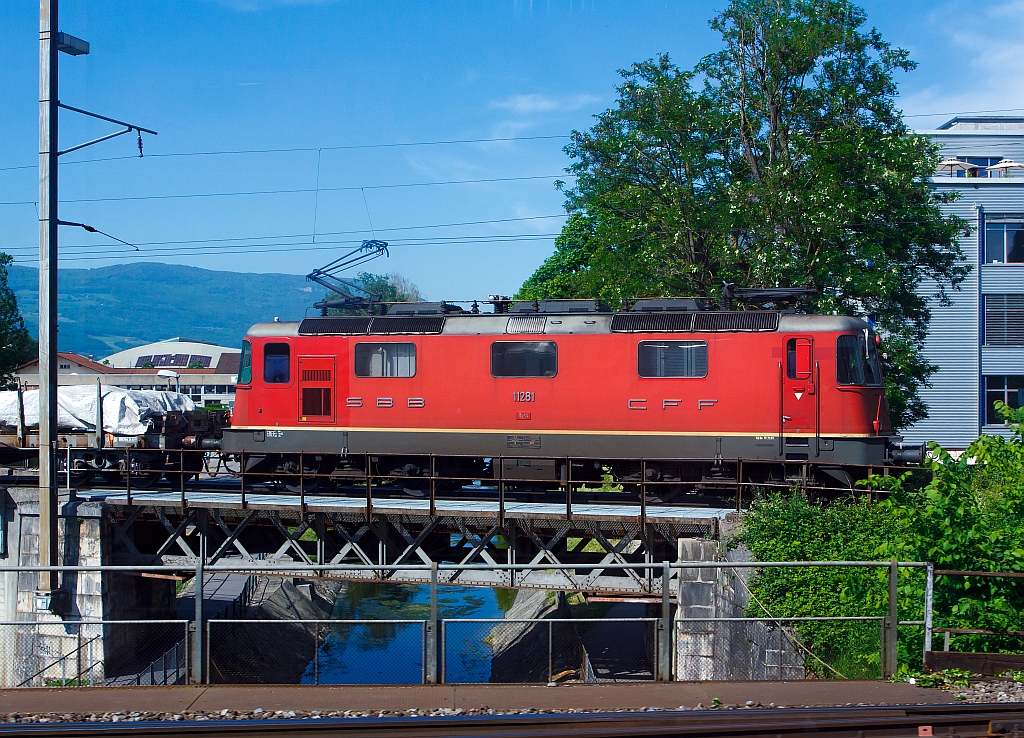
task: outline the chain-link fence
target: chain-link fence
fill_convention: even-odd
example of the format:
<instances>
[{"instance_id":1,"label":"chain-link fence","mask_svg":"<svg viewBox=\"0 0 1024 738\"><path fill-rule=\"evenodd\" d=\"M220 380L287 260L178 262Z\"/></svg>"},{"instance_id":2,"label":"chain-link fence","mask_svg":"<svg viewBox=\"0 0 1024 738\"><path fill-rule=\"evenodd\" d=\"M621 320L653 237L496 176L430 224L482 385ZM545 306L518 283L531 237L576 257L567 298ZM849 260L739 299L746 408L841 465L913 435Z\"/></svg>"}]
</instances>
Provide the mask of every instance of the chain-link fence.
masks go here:
<instances>
[{"instance_id":1,"label":"chain-link fence","mask_svg":"<svg viewBox=\"0 0 1024 738\"><path fill-rule=\"evenodd\" d=\"M880 678L884 642L883 617L859 617L779 618L688 618L675 620L674 674L678 681L734 680L801 680L811 678L829 678L852 679Z\"/></svg>"},{"instance_id":2,"label":"chain-link fence","mask_svg":"<svg viewBox=\"0 0 1024 738\"><path fill-rule=\"evenodd\" d=\"M206 622L206 673L208 683L255 684L303 683L308 684L419 684L425 681L425 620L273 620L217 619Z\"/></svg>"},{"instance_id":3,"label":"chain-link fence","mask_svg":"<svg viewBox=\"0 0 1024 738\"><path fill-rule=\"evenodd\" d=\"M538 683L654 680L656 672L658 620L653 618L607 618L588 620L565 618L536 618L532 619L447 619L442 622L442 673L446 683Z\"/></svg>"},{"instance_id":4,"label":"chain-link fence","mask_svg":"<svg viewBox=\"0 0 1024 738\"><path fill-rule=\"evenodd\" d=\"M7 687L52 686L102 686L183 684L187 681L189 643L187 620L133 620L129 621L21 621L0 623L0 684Z\"/></svg>"},{"instance_id":5,"label":"chain-link fence","mask_svg":"<svg viewBox=\"0 0 1024 738\"><path fill-rule=\"evenodd\" d=\"M293 584L296 574L329 579L360 575L372 567L328 564L313 566L241 562L206 567L197 563L194 582L214 571L287 581L273 594L254 598L248 583L230 606L217 609L210 602L223 603L223 587L189 605L187 586L162 606L166 611L176 604L188 620L62 620L39 601L18 600L18 621L0 622L0 687L181 684L185 683L296 684L541 683L609 681L863 679L890 675L898 649L919 649L930 631L930 610L924 622L896 620L895 562L709 562L697 560L646 566L661 573L649 579L660 585L661 597L586 596L525 598L467 596L467 605L453 592L463 588L441 580L441 566L422 567L432 584L409 596L387 593L362 610L341 611L337 601ZM748 617L729 580L714 570L790 566L886 566L890 571L890 616L836 617ZM166 570L182 576L180 567L95 567L99 572L158 574ZM687 569L707 570L714 576L683 577ZM517 573L539 571L540 564L517 567ZM7 567L9 571L39 571L42 567ZM509 573L514 568L493 564L493 569ZM92 571L94 567L62 567L73 571ZM580 575L579 567L566 567L567 574ZM607 564L636 570L641 565Z\"/></svg>"}]
</instances>

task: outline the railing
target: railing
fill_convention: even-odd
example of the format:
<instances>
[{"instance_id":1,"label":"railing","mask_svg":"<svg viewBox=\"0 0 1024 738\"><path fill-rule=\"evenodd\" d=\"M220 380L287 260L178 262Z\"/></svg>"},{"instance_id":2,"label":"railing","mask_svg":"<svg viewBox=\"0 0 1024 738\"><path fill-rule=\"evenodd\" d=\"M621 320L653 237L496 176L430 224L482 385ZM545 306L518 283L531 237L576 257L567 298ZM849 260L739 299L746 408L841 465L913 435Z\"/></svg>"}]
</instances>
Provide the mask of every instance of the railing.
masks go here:
<instances>
[{"instance_id":1,"label":"railing","mask_svg":"<svg viewBox=\"0 0 1024 738\"><path fill-rule=\"evenodd\" d=\"M14 621L0 622L0 646L8 655L5 667L9 675L24 667L36 669L30 674L6 678L9 685L19 687L44 686L111 686L183 683L186 679L189 620L68 620ZM46 653L57 656L41 667L31 665ZM110 655L113 648L119 652L117 656ZM149 654L161 654L150 660ZM167 647L172 638L175 644Z\"/></svg>"},{"instance_id":2,"label":"railing","mask_svg":"<svg viewBox=\"0 0 1024 738\"><path fill-rule=\"evenodd\" d=\"M87 448L60 448L64 484L68 490L88 484L95 475L107 475L102 486L124 488L128 505L133 504L133 495L155 490L177 492L183 509L189 506L187 490L203 474L233 476L237 482L235 489L219 488L225 493L240 495L242 509L247 509L255 485L269 484L272 490L284 485L297 497L301 512L307 510L307 496L333 495L364 500L367 520L373 517L375 493L401 485L416 485L431 516L437 514L437 501L447 499L438 486L475 487L495 504L499 521L504 519L506 504L515 494L517 486L542 484L548 486L551 495L564 501L564 515L571 521L574 503L585 497L586 504L639 504L641 521L646 521L646 506L664 504L659 493L707 484L716 489L712 494L739 510L752 499L749 490L781 490L811 486L819 492L849 494L851 486L811 479L814 467L835 464L821 460L819 448L813 459L785 459L785 435L777 435L781 458L723 457L689 458L687 462L710 465L724 471L721 478L691 480L658 478L662 465L676 463L680 460L660 457L596 459L607 464L626 462L638 464L636 474L613 482L623 489L618 492L602 492L594 488L604 484L602 480L573 478L573 464L595 459L569 456L515 455L492 457L492 476L439 474L438 460L478 459L474 456L428 454L416 455L422 464L421 474L406 476L378 468L372 453L363 454L363 467L342 472L319 468L318 453L299 452L285 455L298 461L298 471L246 471L247 459L266 456L265 452L214 452L198 449L174 449L104 448L103 456L124 455L115 468L93 469L73 456ZM550 476L538 477L507 472L505 461L545 462L552 465ZM925 470L920 466L884 464L860 466L866 474ZM755 469L772 470L764 479L750 472ZM218 458L212 473L210 459Z\"/></svg>"},{"instance_id":3,"label":"railing","mask_svg":"<svg viewBox=\"0 0 1024 738\"><path fill-rule=\"evenodd\" d=\"M224 649L247 649L256 654L263 642L289 643L289 632L302 641L303 679L324 684L325 674L320 658L321 650L337 643L331 636L341 628L364 632L385 629L419 632L415 651L423 655L415 668L416 680L431 683L463 680L466 672L453 669L453 642L466 633L479 648L479 658L489 663L516 648L536 661L528 670L530 680L556 682L562 679L612 678L668 680L686 678L723 678L706 666L724 653L722 644L740 636L759 644L748 672L735 665L720 672L755 678L797 678L806 665L820 662L828 676L849 676L802 645L797 629L816 623L845 623L870 640L883 675L894 673L897 636L900 626L922 626L931 634L930 602L926 602L925 621L898 620L895 582L899 568L931 568L923 563L862 561L796 562L667 561L658 563L542 564L417 564L383 567L393 574L406 570L423 573L430 597L428 617L406 620L264 620L229 617L214 619L204 616L202 587L195 593L196 613L190 620L69 621L47 620L0 623L0 628L38 630L36 642L46 637L53 647L29 649L32 654L56 653L44 666L32 665L32 677L21 677L10 684L143 684L245 680L244 673L230 678ZM886 568L889 575L889 614L842 617L692 617L672 609L672 597L694 582L682 576L684 570L743 570L807 567ZM631 571L647 579L657 596L643 600L661 615L629 618L443 618L439 608L439 589L458 584L457 573L473 569L502 570L522 580L535 571L560 571L569 579L604 569ZM381 571L380 565L324 564L286 564L239 560L207 566L200 558L195 565L193 581L200 584L209 573L226 572L248 575L247 585L260 577L334 577ZM615 677L594 662L601 655L585 645L587 628L619 623L614 632L634 632L631 651L644 654L645 662ZM0 572L120 572L183 573L181 566L116 566L0 567ZM138 663L114 663L112 643L118 639L138 645L131 650ZM7 653L14 654L27 650L17 639ZM101 629L99 634L88 633L89 626ZM130 635L132 629L149 635Z\"/></svg>"}]
</instances>

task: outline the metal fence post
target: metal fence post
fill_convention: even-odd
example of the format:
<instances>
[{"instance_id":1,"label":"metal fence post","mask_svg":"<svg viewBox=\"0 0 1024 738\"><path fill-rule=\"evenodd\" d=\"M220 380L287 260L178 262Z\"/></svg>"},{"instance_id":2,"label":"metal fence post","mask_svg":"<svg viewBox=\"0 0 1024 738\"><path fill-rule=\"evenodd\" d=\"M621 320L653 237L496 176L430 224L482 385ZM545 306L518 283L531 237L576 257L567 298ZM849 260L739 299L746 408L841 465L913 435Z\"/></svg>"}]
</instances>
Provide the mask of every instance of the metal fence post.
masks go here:
<instances>
[{"instance_id":1,"label":"metal fence post","mask_svg":"<svg viewBox=\"0 0 1024 738\"><path fill-rule=\"evenodd\" d=\"M554 684L553 677L553 620L548 620L549 625L548 630L548 684L550 685Z\"/></svg>"},{"instance_id":2,"label":"metal fence post","mask_svg":"<svg viewBox=\"0 0 1024 738\"><path fill-rule=\"evenodd\" d=\"M670 580L671 572L669 563L666 559L662 565L662 612L660 621L658 625L658 680L665 682L671 681L671 633Z\"/></svg>"},{"instance_id":3,"label":"metal fence post","mask_svg":"<svg viewBox=\"0 0 1024 738\"><path fill-rule=\"evenodd\" d=\"M431 684L439 684L438 673L438 612L437 599L438 571L437 562L431 562L430 596L430 610L429 619L425 626L426 648L426 683Z\"/></svg>"},{"instance_id":4,"label":"metal fence post","mask_svg":"<svg viewBox=\"0 0 1024 738\"><path fill-rule=\"evenodd\" d=\"M198 685L203 683L203 591L204 565L205 552L203 548L203 541L201 538L199 548L199 554L196 563L194 594L195 594L195 609L193 629L192 668L191 682Z\"/></svg>"},{"instance_id":5,"label":"metal fence post","mask_svg":"<svg viewBox=\"0 0 1024 738\"><path fill-rule=\"evenodd\" d=\"M898 656L897 648L898 626L897 590L898 568L897 560L893 559L890 563L888 571L888 615L886 623L886 668L883 676L888 677L896 673Z\"/></svg>"},{"instance_id":6,"label":"metal fence post","mask_svg":"<svg viewBox=\"0 0 1024 738\"><path fill-rule=\"evenodd\" d=\"M925 631L924 636L923 659L927 659L927 653L932 650L933 608L934 580L934 563L928 562L926 572L926 578L924 612Z\"/></svg>"}]
</instances>

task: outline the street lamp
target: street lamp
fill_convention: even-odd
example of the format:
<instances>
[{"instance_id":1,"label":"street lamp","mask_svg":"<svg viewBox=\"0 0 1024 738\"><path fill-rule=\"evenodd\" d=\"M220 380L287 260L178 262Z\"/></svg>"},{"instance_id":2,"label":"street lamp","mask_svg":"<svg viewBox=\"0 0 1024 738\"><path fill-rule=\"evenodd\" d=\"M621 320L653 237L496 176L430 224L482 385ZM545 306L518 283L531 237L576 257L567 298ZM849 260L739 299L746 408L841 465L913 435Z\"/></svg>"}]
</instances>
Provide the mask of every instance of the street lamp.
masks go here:
<instances>
[{"instance_id":1,"label":"street lamp","mask_svg":"<svg viewBox=\"0 0 1024 738\"><path fill-rule=\"evenodd\" d=\"M54 567L58 564L58 490L56 452L58 422L57 403L57 304L58 226L63 224L58 217L58 156L126 133L137 132L140 157L142 153L142 133L157 133L132 124L61 104L58 95L58 51L73 56L89 55L90 46L87 41L59 31L58 18L58 0L40 0L39 135L39 331L39 564ZM58 112L61 108L124 126L122 130L61 151L58 142ZM50 571L40 577L40 591L57 590L59 579L56 571ZM50 602L56 612L57 604L48 597L38 600ZM83 224L66 223L91 229Z\"/></svg>"},{"instance_id":2,"label":"street lamp","mask_svg":"<svg viewBox=\"0 0 1024 738\"><path fill-rule=\"evenodd\" d=\"M175 383L175 391L180 393L180 374L171 370L163 369L159 369L156 376L169 380L173 379Z\"/></svg>"}]
</instances>

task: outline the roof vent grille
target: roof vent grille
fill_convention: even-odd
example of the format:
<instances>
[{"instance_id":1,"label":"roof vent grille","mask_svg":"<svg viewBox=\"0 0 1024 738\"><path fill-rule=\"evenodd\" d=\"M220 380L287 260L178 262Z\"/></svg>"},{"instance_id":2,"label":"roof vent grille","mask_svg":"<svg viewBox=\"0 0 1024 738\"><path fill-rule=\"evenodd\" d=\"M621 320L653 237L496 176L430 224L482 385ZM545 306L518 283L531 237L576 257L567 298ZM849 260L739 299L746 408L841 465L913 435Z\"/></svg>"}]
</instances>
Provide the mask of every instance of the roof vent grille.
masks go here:
<instances>
[{"instance_id":1,"label":"roof vent grille","mask_svg":"<svg viewBox=\"0 0 1024 738\"><path fill-rule=\"evenodd\" d=\"M544 333L546 327L547 317L543 315L514 315L508 319L505 334L540 334Z\"/></svg>"},{"instance_id":2,"label":"roof vent grille","mask_svg":"<svg viewBox=\"0 0 1024 738\"><path fill-rule=\"evenodd\" d=\"M300 335L363 334L367 334L371 319L367 316L328 316L326 317L307 317L301 321L298 331Z\"/></svg>"},{"instance_id":3,"label":"roof vent grille","mask_svg":"<svg viewBox=\"0 0 1024 738\"><path fill-rule=\"evenodd\" d=\"M423 316L409 317L386 316L382 317L374 317L370 323L369 334L437 334L442 332L445 321L444 316Z\"/></svg>"},{"instance_id":4,"label":"roof vent grille","mask_svg":"<svg viewBox=\"0 0 1024 738\"><path fill-rule=\"evenodd\" d=\"M689 332L693 330L694 313L687 312L683 313L620 313L613 315L610 328L612 332Z\"/></svg>"},{"instance_id":5,"label":"roof vent grille","mask_svg":"<svg viewBox=\"0 0 1024 738\"><path fill-rule=\"evenodd\" d=\"M772 311L740 311L736 312L708 312L694 313L694 331L720 332L737 331L777 331L779 326L779 313Z\"/></svg>"}]
</instances>

